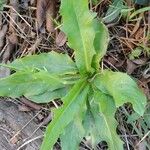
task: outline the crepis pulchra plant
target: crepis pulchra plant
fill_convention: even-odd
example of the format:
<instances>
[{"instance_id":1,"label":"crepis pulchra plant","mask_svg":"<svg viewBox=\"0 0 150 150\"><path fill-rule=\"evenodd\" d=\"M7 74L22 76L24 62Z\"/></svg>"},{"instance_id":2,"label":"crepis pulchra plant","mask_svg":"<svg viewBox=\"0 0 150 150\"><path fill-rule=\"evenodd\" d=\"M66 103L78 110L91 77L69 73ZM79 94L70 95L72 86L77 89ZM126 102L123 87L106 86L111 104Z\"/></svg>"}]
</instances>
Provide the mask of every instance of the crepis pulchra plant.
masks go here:
<instances>
[{"instance_id":1,"label":"crepis pulchra plant","mask_svg":"<svg viewBox=\"0 0 150 150\"><path fill-rule=\"evenodd\" d=\"M143 115L146 103L146 97L140 90L134 80L125 73L118 72L114 72L110 70L103 70L99 64L106 51L109 40L109 36L107 28L101 21L97 19L95 14L90 11L88 7L88 0L61 0L61 7L60 12L62 16L63 25L62 28L63 32L68 36L68 46L74 50L75 58L74 62L67 54L61 54L54 52L44 53L37 55L28 56L23 58L17 59L10 64L4 65L15 71L15 73L5 78L0 79L0 96L7 96L15 98L23 95L29 99L37 103L46 103L58 98L60 98L63 103L61 107L53 111L54 117L51 123L47 127L42 145L41 146L41 150L51 150L59 137L60 138L62 150L75 150L79 149L79 143L82 141L83 137L90 139L93 147L100 141L106 141L110 150L123 150L123 142L116 133L117 123L114 117L117 108L128 102L132 104L133 108L139 115Z\"/></svg>"}]
</instances>

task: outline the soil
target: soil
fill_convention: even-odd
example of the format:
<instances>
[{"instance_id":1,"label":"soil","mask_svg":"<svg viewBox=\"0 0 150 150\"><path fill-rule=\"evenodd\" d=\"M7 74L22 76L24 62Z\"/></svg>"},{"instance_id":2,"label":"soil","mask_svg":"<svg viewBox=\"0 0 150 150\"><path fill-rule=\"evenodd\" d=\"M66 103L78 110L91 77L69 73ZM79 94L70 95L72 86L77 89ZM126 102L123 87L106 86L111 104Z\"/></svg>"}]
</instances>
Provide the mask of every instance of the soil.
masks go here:
<instances>
[{"instance_id":1,"label":"soil","mask_svg":"<svg viewBox=\"0 0 150 150\"><path fill-rule=\"evenodd\" d=\"M43 131L40 129L38 129L38 126L36 122L32 119L33 117L30 113L30 116L28 113L22 112L19 111L17 106L14 102L4 99L0 99L0 150L39 150L42 140L40 138L36 140L32 141L32 139L40 137L43 135ZM21 148L26 141L28 141L31 140L32 142L28 144L27 144L22 148Z\"/></svg>"}]
</instances>

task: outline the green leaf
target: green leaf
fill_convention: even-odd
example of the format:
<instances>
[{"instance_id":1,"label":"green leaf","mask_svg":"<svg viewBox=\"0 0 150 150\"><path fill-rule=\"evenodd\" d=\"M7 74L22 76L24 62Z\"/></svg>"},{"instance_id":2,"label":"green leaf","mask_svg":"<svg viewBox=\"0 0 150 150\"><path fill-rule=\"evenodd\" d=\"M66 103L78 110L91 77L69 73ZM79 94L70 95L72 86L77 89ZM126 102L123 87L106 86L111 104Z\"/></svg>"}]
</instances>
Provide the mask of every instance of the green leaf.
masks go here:
<instances>
[{"instance_id":1,"label":"green leaf","mask_svg":"<svg viewBox=\"0 0 150 150\"><path fill-rule=\"evenodd\" d=\"M150 127L150 108L149 106L146 110L146 111L143 117L144 117L144 121L145 121L149 129Z\"/></svg>"},{"instance_id":2,"label":"green leaf","mask_svg":"<svg viewBox=\"0 0 150 150\"><path fill-rule=\"evenodd\" d=\"M6 78L0 79L0 96L18 97L23 95L29 98L36 95L39 95L49 90L51 92L57 89L67 87L65 86L69 83L58 76L56 75L52 75L45 71L41 71L39 72L32 73L30 72L18 72ZM44 102L44 100L42 101L40 101L40 103Z\"/></svg>"},{"instance_id":3,"label":"green leaf","mask_svg":"<svg viewBox=\"0 0 150 150\"><path fill-rule=\"evenodd\" d=\"M71 48L75 50L75 58L77 66L79 69L81 73L83 73L92 72L92 68L91 65L93 56L95 53L94 47L93 45L95 34L93 24L93 17L94 17L89 10L88 5L88 0L62 0L61 3L61 13L63 21L63 30L66 34L68 38L68 43Z\"/></svg>"},{"instance_id":4,"label":"green leaf","mask_svg":"<svg viewBox=\"0 0 150 150\"><path fill-rule=\"evenodd\" d=\"M69 89L70 88L65 87L67 88L61 88L51 91L49 89L45 91L42 93L34 95L28 96L28 100L29 99L37 103L47 103L55 99L62 98L68 93Z\"/></svg>"},{"instance_id":5,"label":"green leaf","mask_svg":"<svg viewBox=\"0 0 150 150\"><path fill-rule=\"evenodd\" d=\"M98 110L96 106L97 105L93 105L93 109L92 107L91 110L93 117L95 121L95 126L99 135L99 139L102 141L106 141L110 150L123 150L123 143L120 139L116 132L116 129L118 124L114 117L115 115L116 109L115 104L112 98L112 97L109 96L104 94L99 91L98 90L95 94L94 99L95 97L95 102L99 104L99 112Z\"/></svg>"},{"instance_id":6,"label":"green leaf","mask_svg":"<svg viewBox=\"0 0 150 150\"><path fill-rule=\"evenodd\" d=\"M60 135L61 134L62 134L65 127L73 120L75 115L79 112L81 108L84 104L85 103L87 98L87 94L89 90L89 87L84 79L77 82L67 95L63 98L63 102L64 102L63 106L54 113L54 118L50 124L48 126L46 130L46 131L43 143L42 142L41 150L48 150L52 149L53 146L57 140Z\"/></svg>"},{"instance_id":7,"label":"green leaf","mask_svg":"<svg viewBox=\"0 0 150 150\"><path fill-rule=\"evenodd\" d=\"M132 60L137 59L135 58L139 58L139 56L140 56L142 52L142 48L141 47L137 47L133 50L132 51L129 55L129 59Z\"/></svg>"},{"instance_id":8,"label":"green leaf","mask_svg":"<svg viewBox=\"0 0 150 150\"><path fill-rule=\"evenodd\" d=\"M103 19L105 23L110 23L114 21L119 18L120 14L122 9L126 8L124 4L124 0L113 0L113 2L111 6L109 6L109 10L108 8L106 15Z\"/></svg>"},{"instance_id":9,"label":"green leaf","mask_svg":"<svg viewBox=\"0 0 150 150\"><path fill-rule=\"evenodd\" d=\"M95 120L91 111L92 108L88 109L87 110L85 116L83 120L83 126L85 130L85 138L90 139L91 141L92 147L96 146L99 142L100 138L99 140L99 134L95 125Z\"/></svg>"},{"instance_id":10,"label":"green leaf","mask_svg":"<svg viewBox=\"0 0 150 150\"><path fill-rule=\"evenodd\" d=\"M135 0L135 3L141 5L148 5L149 4L149 0Z\"/></svg>"},{"instance_id":11,"label":"green leaf","mask_svg":"<svg viewBox=\"0 0 150 150\"><path fill-rule=\"evenodd\" d=\"M107 27L101 22L100 22L96 19L95 18L93 22L96 35L95 33L94 46L96 53L94 56L93 60L92 64L93 62L93 67L97 69L98 71L99 67L99 63L102 57L106 54L107 48L109 41L109 33Z\"/></svg>"},{"instance_id":12,"label":"green leaf","mask_svg":"<svg viewBox=\"0 0 150 150\"><path fill-rule=\"evenodd\" d=\"M79 145L84 136L84 129L82 125L82 121L79 117L75 117L74 120L75 121L73 121L65 128L65 132L61 135L60 140L61 138L61 144L62 150L75 150L79 149Z\"/></svg>"},{"instance_id":13,"label":"green leaf","mask_svg":"<svg viewBox=\"0 0 150 150\"><path fill-rule=\"evenodd\" d=\"M7 65L9 66L14 70L29 70L29 71L37 69L42 70L48 71L49 73L56 74L76 74L74 73L78 72L77 68L75 64L67 54L60 54L53 51L49 53L44 53L37 55L28 56L23 58L18 59Z\"/></svg>"},{"instance_id":14,"label":"green leaf","mask_svg":"<svg viewBox=\"0 0 150 150\"><path fill-rule=\"evenodd\" d=\"M0 11L3 10L4 3L5 4L8 2L5 0L0 0Z\"/></svg>"},{"instance_id":15,"label":"green leaf","mask_svg":"<svg viewBox=\"0 0 150 150\"><path fill-rule=\"evenodd\" d=\"M101 2L101 0L92 0L92 3L95 5Z\"/></svg>"},{"instance_id":16,"label":"green leaf","mask_svg":"<svg viewBox=\"0 0 150 150\"><path fill-rule=\"evenodd\" d=\"M115 103L117 107L121 106L125 103L129 102L132 103L134 109L139 115L143 115L145 109L146 101L147 101L146 97L143 92L139 89L135 81L129 76L125 73L108 71L109 70L105 70L99 75L97 75L94 81L95 86L100 90L105 93L111 95L115 101Z\"/></svg>"},{"instance_id":17,"label":"green leaf","mask_svg":"<svg viewBox=\"0 0 150 150\"><path fill-rule=\"evenodd\" d=\"M129 16L129 20L130 20L136 16L137 15L141 13L145 13L143 12L148 11L150 10L150 6L149 6L147 7L146 7L139 9L135 11Z\"/></svg>"}]
</instances>

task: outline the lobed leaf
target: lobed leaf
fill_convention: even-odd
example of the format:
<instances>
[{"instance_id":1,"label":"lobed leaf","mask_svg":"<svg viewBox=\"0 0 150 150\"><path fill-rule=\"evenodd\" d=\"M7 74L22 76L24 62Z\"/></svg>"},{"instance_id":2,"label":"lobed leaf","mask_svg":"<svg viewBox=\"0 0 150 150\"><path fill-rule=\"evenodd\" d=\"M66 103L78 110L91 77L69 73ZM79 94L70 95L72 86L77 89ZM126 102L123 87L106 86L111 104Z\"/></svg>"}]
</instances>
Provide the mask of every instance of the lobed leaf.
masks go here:
<instances>
[{"instance_id":1,"label":"lobed leaf","mask_svg":"<svg viewBox=\"0 0 150 150\"><path fill-rule=\"evenodd\" d=\"M79 149L79 145L84 136L84 129L82 125L82 121L79 117L75 117L74 120L75 121L73 121L65 128L65 132L60 136L61 144L61 146L62 150L75 150Z\"/></svg>"},{"instance_id":2,"label":"lobed leaf","mask_svg":"<svg viewBox=\"0 0 150 150\"><path fill-rule=\"evenodd\" d=\"M99 104L99 111L96 106L93 105L93 108L91 109L93 117L95 122L95 126L99 135L99 139L102 141L106 141L108 145L109 149L114 150L123 150L123 143L120 139L116 132L116 129L118 124L114 117L115 116L116 108L114 101L111 96L106 95L99 91L96 91L94 98L95 102Z\"/></svg>"},{"instance_id":3,"label":"lobed leaf","mask_svg":"<svg viewBox=\"0 0 150 150\"><path fill-rule=\"evenodd\" d=\"M43 54L27 56L23 58L17 59L8 65L8 67L10 67L14 70L22 70L20 71L26 70L24 71L28 70L30 71L36 69L40 70L44 70L52 74L74 74L78 72L77 68L75 64L67 54L60 54L53 51L49 53L41 53Z\"/></svg>"},{"instance_id":4,"label":"lobed leaf","mask_svg":"<svg viewBox=\"0 0 150 150\"><path fill-rule=\"evenodd\" d=\"M69 83L63 79L56 75L52 75L45 71L41 71L39 72L33 72L35 73L27 72L18 72L6 78L4 78L0 79L0 96L18 97L23 95L32 100L32 97L36 98L35 97L36 95L40 95L48 91L50 91L49 95L53 93L54 95L54 91L58 89L66 87L67 84L70 84L70 81ZM40 98L40 96L38 101L35 102L39 102L41 103L46 101L41 99ZM55 92L55 95L52 96L52 98L57 97ZM58 95L59 97L59 93L57 93ZM35 98L34 102L36 100ZM42 101L39 101L40 99Z\"/></svg>"},{"instance_id":5,"label":"lobed leaf","mask_svg":"<svg viewBox=\"0 0 150 150\"><path fill-rule=\"evenodd\" d=\"M63 20L63 27L62 29L66 34L68 38L68 42L70 47L75 50L75 58L77 66L80 72L83 73L92 72L92 66L91 68L92 59L95 53L95 50L93 44L95 36L95 34L93 24L93 17L94 17L89 10L88 5L88 0L62 0L61 3L61 13Z\"/></svg>"},{"instance_id":6,"label":"lobed leaf","mask_svg":"<svg viewBox=\"0 0 150 150\"><path fill-rule=\"evenodd\" d=\"M55 99L62 98L68 93L69 89L67 86L66 87L57 89L52 91L48 89L49 90L47 90L42 93L29 96L28 95L28 99L29 99L37 103L47 103Z\"/></svg>"},{"instance_id":7,"label":"lobed leaf","mask_svg":"<svg viewBox=\"0 0 150 150\"><path fill-rule=\"evenodd\" d=\"M94 147L98 144L100 139L99 138L99 133L95 125L95 120L91 111L92 108L88 109L87 109L86 113L83 119L83 126L85 130L85 138L90 139L92 146L93 147Z\"/></svg>"},{"instance_id":8,"label":"lobed leaf","mask_svg":"<svg viewBox=\"0 0 150 150\"><path fill-rule=\"evenodd\" d=\"M87 84L85 80L82 79L76 83L70 91L63 99L64 104L60 109L56 110L55 115L54 113L54 118L50 124L48 126L46 130L46 131L43 143L42 142L41 150L48 150L52 149L53 146L57 140L60 135L61 134L62 134L66 126L72 121L74 116L79 112L82 106L86 101L87 97L87 94L89 90L89 86Z\"/></svg>"},{"instance_id":9,"label":"lobed leaf","mask_svg":"<svg viewBox=\"0 0 150 150\"><path fill-rule=\"evenodd\" d=\"M118 107L128 102L132 103L134 109L139 115L143 115L145 109L146 101L147 101L146 97L143 92L139 89L135 81L129 76L126 73L116 72L106 70L102 72L102 74L96 76L94 83L97 88L103 92L112 96L115 101L115 105Z\"/></svg>"},{"instance_id":10,"label":"lobed leaf","mask_svg":"<svg viewBox=\"0 0 150 150\"><path fill-rule=\"evenodd\" d=\"M95 32L96 33L95 36L94 42L94 46L96 53L94 56L92 64L94 68L96 68L98 71L99 67L99 63L103 56L106 54L107 48L109 41L109 33L107 28L103 23L98 21L99 20L95 19L93 21Z\"/></svg>"}]
</instances>

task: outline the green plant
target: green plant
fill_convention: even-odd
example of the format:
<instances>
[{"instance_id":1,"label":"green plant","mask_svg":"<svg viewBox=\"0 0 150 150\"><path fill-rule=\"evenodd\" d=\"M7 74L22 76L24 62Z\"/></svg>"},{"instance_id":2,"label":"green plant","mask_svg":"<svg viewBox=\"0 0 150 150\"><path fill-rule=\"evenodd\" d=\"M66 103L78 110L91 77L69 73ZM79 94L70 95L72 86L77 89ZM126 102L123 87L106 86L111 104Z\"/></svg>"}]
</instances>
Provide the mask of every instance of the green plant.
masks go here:
<instances>
[{"instance_id":1,"label":"green plant","mask_svg":"<svg viewBox=\"0 0 150 150\"><path fill-rule=\"evenodd\" d=\"M133 11L133 8L128 8L124 0L112 0L112 3L109 7L104 18L103 17L103 21L106 23L109 23L119 21L122 16L126 18L128 14L128 11L129 13L132 9Z\"/></svg>"},{"instance_id":2,"label":"green plant","mask_svg":"<svg viewBox=\"0 0 150 150\"><path fill-rule=\"evenodd\" d=\"M136 4L143 5L148 5L149 4L149 0L134 0Z\"/></svg>"},{"instance_id":3,"label":"green plant","mask_svg":"<svg viewBox=\"0 0 150 150\"><path fill-rule=\"evenodd\" d=\"M4 4L6 4L6 0L0 0L0 11L4 9L3 8Z\"/></svg>"},{"instance_id":4,"label":"green plant","mask_svg":"<svg viewBox=\"0 0 150 150\"><path fill-rule=\"evenodd\" d=\"M47 126L41 150L51 150L59 137L60 138L63 150L77 150L80 143L84 136L86 138L91 138L93 147L100 141L106 141L110 150L123 150L123 144L116 132L117 122L114 117L117 108L127 102L132 103L134 109L139 115L143 115L146 103L146 98L143 93L139 90L135 81L125 73L109 71L99 68L99 63L105 54L109 40L108 30L102 22L95 18L95 13L90 12L88 8L88 0L61 0L61 13L63 21L63 25L62 29L66 34L68 38L68 45L74 50L75 56L75 62L66 54L59 54L55 52L46 53L38 55L28 56L24 58L18 59L7 65L2 64L8 67L15 71L15 73L8 77L0 80L0 96L18 97L22 95L37 103L45 103L57 98L61 98L63 104L59 109L53 109L54 117L51 123Z\"/></svg>"},{"instance_id":5,"label":"green plant","mask_svg":"<svg viewBox=\"0 0 150 150\"><path fill-rule=\"evenodd\" d=\"M129 16L129 20L133 19L135 16L141 13L145 13L143 12L148 11L150 10L150 7L143 7L143 8L136 10Z\"/></svg>"}]
</instances>

